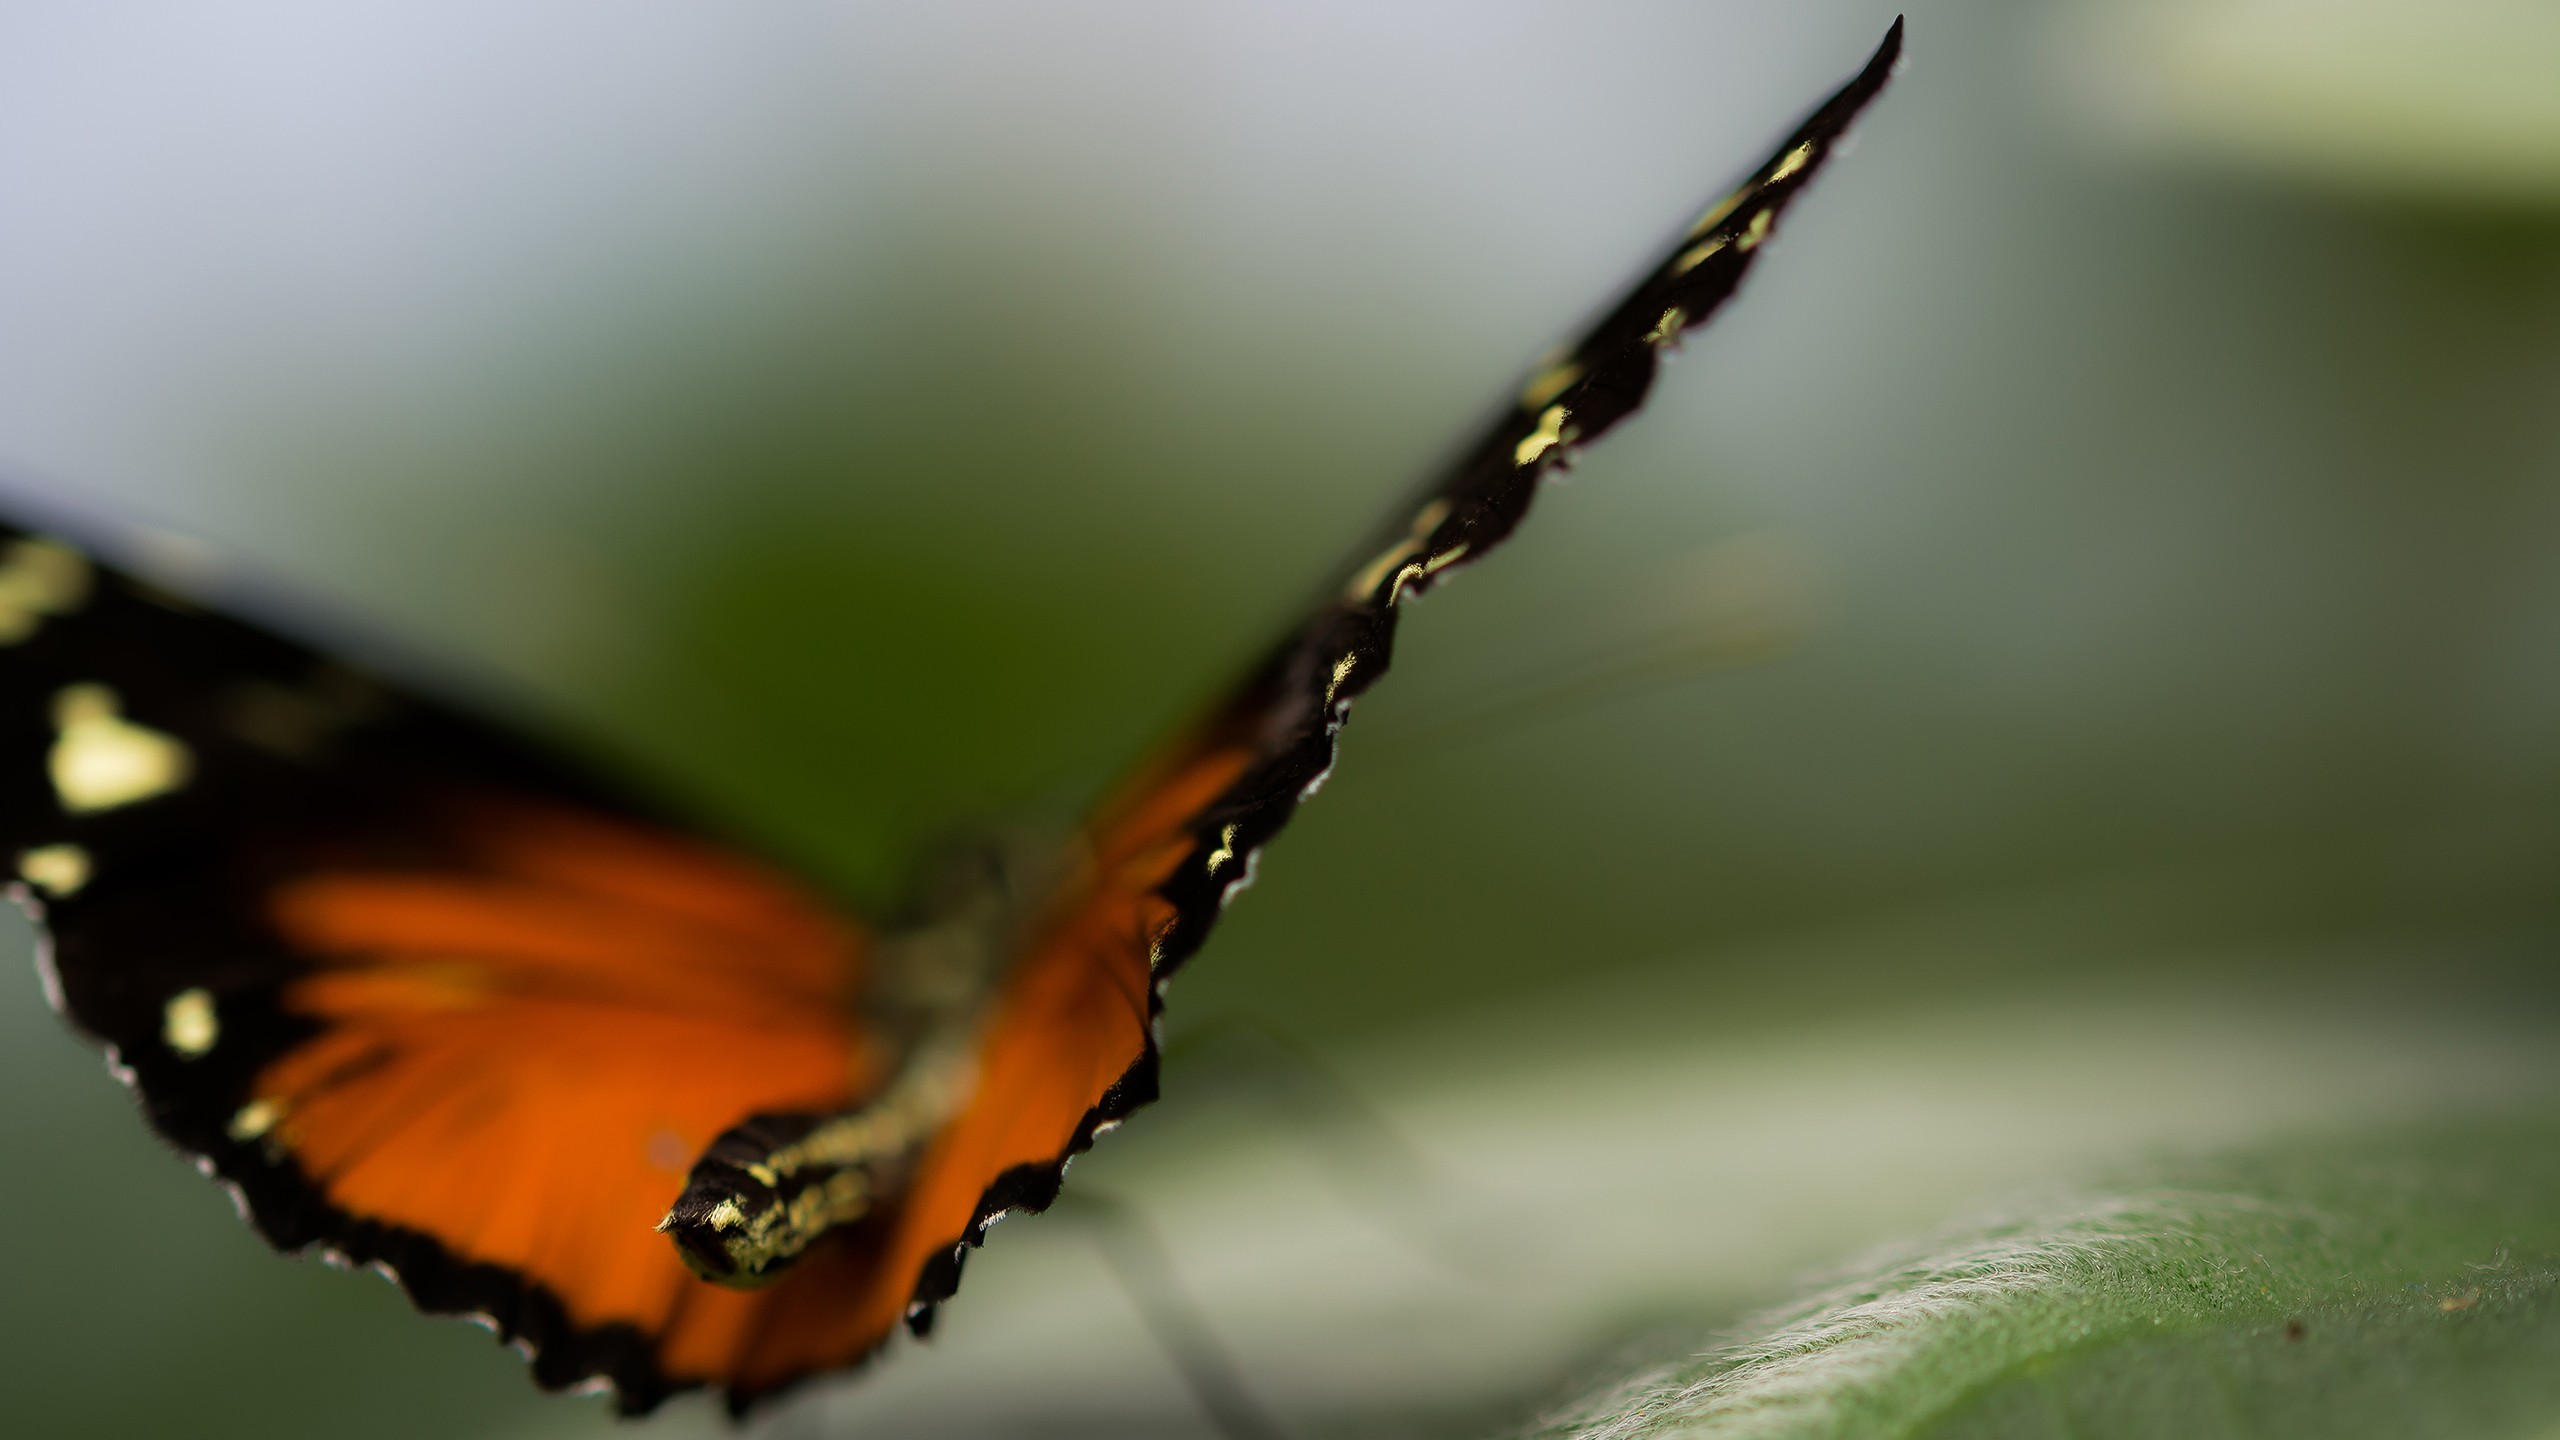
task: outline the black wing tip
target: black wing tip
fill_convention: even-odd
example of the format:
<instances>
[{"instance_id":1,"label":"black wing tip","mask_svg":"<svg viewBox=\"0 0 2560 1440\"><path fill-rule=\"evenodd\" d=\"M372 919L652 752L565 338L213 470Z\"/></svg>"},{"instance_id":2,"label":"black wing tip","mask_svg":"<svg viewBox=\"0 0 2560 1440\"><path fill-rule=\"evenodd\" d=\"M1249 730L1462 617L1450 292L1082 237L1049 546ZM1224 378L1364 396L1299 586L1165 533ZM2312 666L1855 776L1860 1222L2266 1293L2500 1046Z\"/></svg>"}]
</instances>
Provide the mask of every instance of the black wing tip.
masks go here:
<instances>
[{"instance_id":1,"label":"black wing tip","mask_svg":"<svg viewBox=\"0 0 2560 1440\"><path fill-rule=\"evenodd\" d=\"M1879 88L1894 75L1899 73L1903 64L1907 16L1897 14L1866 64L1850 83L1850 87Z\"/></svg>"},{"instance_id":2,"label":"black wing tip","mask_svg":"<svg viewBox=\"0 0 2560 1440\"><path fill-rule=\"evenodd\" d=\"M1901 70L1905 60L1906 18L1898 14L1865 64L1814 111L1780 152L1781 156L1798 142L1843 132Z\"/></svg>"}]
</instances>

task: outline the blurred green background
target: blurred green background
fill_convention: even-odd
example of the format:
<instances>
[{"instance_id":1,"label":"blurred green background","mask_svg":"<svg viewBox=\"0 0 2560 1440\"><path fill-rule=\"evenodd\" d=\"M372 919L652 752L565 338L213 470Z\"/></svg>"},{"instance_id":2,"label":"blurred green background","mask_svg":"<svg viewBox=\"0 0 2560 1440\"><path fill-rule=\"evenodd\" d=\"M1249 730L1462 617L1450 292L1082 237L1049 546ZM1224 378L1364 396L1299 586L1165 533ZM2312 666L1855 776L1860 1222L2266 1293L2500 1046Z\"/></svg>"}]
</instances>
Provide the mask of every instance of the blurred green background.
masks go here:
<instances>
[{"instance_id":1,"label":"blurred green background","mask_svg":"<svg viewBox=\"0 0 2560 1440\"><path fill-rule=\"evenodd\" d=\"M505 712L558 731L878 907L938 840L995 818L1065 818L1279 626L1378 512L1553 340L1868 52L1891 6L1718 3L1202 5L1079 5L232 5L174 15L131 5L21 4L0 15L0 465L21 491L198 537ZM1248 1015L1360 1068L1454 1022L1677 991L1706 1013L1891 1016L2063 978L2143 993L2161 973L2269 976L2278 994L2326 991L2333 961L2424 992L2439 967L2490 1008L2539 1007L2560 900L2560 17L2540 3L1948 3L1911 7L1911 66L1735 305L1668 376L1651 414L1587 458L1512 549L1409 617L1395 679L1362 708L1338 773L1173 997L1173 1023ZM414 1321L387 1287L267 1259L214 1190L156 1151L92 1056L59 1033L25 971L1 990L0 1425L25 1434L531 1434L584 1425L592 1403L539 1399L478 1331ZM1158 1168L1255 1108L1215 1100L1164 1121ZM1593 657L1660 661L1640 685L1576 682ZM1505 1057L1449 1041L1449 1075ZM1652 1034L1666 1055L1731 1025Z\"/></svg>"}]
</instances>

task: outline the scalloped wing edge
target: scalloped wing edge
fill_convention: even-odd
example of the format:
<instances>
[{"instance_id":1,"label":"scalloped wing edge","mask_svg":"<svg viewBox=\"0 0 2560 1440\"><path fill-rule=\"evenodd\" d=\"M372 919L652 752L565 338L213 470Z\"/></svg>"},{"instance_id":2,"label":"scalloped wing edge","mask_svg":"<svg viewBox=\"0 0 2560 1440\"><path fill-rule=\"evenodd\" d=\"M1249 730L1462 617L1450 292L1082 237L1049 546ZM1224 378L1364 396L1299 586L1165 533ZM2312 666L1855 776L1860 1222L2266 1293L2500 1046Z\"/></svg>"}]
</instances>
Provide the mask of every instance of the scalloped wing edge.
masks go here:
<instances>
[{"instance_id":1,"label":"scalloped wing edge","mask_svg":"<svg viewBox=\"0 0 2560 1440\"><path fill-rule=\"evenodd\" d=\"M1147 1043L1142 1053L1083 1118L1067 1146L1051 1162L1014 1166L985 1188L967 1231L935 1252L918 1278L908 1309L908 1327L919 1336L929 1333L938 1306L956 1294L966 1256L1007 1213L1043 1211L1056 1200L1071 1162L1138 1109L1157 1099L1161 1051L1157 1031L1167 982L1202 948L1226 905L1252 882L1261 851L1329 778L1352 702L1388 670L1399 604L1485 556L1524 519L1542 479L1639 407L1652 386L1656 354L1703 325L1736 290L1777 217L1839 149L1851 125L1902 66L1905 21L1898 16L1865 66L1801 123L1755 172L1707 213L1562 359L1552 360L1456 471L1425 491L1409 522L1387 525L1376 558L1351 570L1344 593L1284 640L1199 733L1212 736L1259 732L1262 756L1195 822L1193 848L1173 877L1153 892L1173 907L1154 950ZM1707 268L1720 252L1727 271L1704 276L1710 297L1658 339L1635 330L1665 291ZM1604 423L1551 441L1512 463L1540 434L1549 408L1580 393L1602 395ZM1645 346L1631 394L1607 362L1625 358L1630 337ZM1582 373L1552 395L1536 395L1544 375L1578 363ZM1683 259L1721 234L1724 246L1684 266Z\"/></svg>"}]
</instances>

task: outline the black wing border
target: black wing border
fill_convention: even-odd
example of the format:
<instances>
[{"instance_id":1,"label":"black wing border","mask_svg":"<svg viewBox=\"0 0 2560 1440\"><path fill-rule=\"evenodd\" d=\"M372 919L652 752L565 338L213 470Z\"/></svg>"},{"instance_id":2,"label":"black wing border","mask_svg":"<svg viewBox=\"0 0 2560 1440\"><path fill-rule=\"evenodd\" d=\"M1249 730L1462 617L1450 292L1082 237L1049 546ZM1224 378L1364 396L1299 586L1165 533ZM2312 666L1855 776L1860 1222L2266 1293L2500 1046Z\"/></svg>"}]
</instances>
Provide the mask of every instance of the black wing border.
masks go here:
<instances>
[{"instance_id":1,"label":"black wing border","mask_svg":"<svg viewBox=\"0 0 2560 1440\"><path fill-rule=\"evenodd\" d=\"M1306 620L1288 634L1185 742L1188 754L1247 744L1256 759L1191 825L1191 851L1156 893L1173 911L1152 948L1148 1038L1144 1051L1083 1118L1066 1149L1052 1162L1015 1166L986 1187L967 1231L937 1251L917 1279L908 1324L919 1336L930 1331L937 1306L956 1293L966 1256L1005 1213L1041 1211L1057 1199L1069 1164L1107 1130L1159 1096L1161 1053L1157 1032L1167 982L1203 947L1227 904L1252 881L1260 853L1330 776L1351 707L1389 668L1400 606L1498 547L1525 518L1544 481L1644 404L1668 352L1731 300L1783 214L1846 143L1853 123L1902 67L1905 19L1897 16L1864 67L1811 113L1749 177L1718 200L1573 344L1547 356L1511 403L1457 463L1406 502Z\"/></svg>"}]
</instances>

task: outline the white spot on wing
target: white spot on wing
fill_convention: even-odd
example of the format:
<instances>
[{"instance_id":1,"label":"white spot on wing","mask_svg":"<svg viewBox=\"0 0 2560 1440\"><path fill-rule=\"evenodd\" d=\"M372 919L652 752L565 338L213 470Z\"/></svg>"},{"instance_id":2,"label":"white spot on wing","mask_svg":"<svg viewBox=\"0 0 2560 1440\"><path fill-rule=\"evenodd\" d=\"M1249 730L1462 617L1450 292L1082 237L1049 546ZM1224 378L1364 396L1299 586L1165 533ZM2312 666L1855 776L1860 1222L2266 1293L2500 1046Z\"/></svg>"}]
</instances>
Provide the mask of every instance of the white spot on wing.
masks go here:
<instances>
[{"instance_id":1,"label":"white spot on wing","mask_svg":"<svg viewBox=\"0 0 2560 1440\"><path fill-rule=\"evenodd\" d=\"M1549 406L1540 416L1536 428L1515 446L1515 465L1522 467L1528 466L1566 439L1567 406L1558 404Z\"/></svg>"},{"instance_id":2,"label":"white spot on wing","mask_svg":"<svg viewBox=\"0 0 2560 1440\"><path fill-rule=\"evenodd\" d=\"M1672 267L1672 273L1675 277L1684 275L1728 244L1726 236L1717 236L1690 248L1679 256Z\"/></svg>"},{"instance_id":3,"label":"white spot on wing","mask_svg":"<svg viewBox=\"0 0 2560 1440\"><path fill-rule=\"evenodd\" d=\"M92 875L92 860L86 849L76 844L60 843L37 847L21 852L18 858L18 873L24 879L56 897L68 896L83 888Z\"/></svg>"},{"instance_id":4,"label":"white spot on wing","mask_svg":"<svg viewBox=\"0 0 2560 1440\"><path fill-rule=\"evenodd\" d=\"M63 808L74 813L98 811L147 800L184 785L193 765L188 747L174 737L121 718L116 692L102 684L86 683L65 687L54 699L54 719L59 734L49 756L49 775Z\"/></svg>"},{"instance_id":5,"label":"white spot on wing","mask_svg":"<svg viewBox=\"0 0 2560 1440\"><path fill-rule=\"evenodd\" d=\"M237 1110L227 1125L227 1133L232 1139L243 1143L260 1138L270 1132L283 1116L283 1107L272 1099L258 1099L245 1104Z\"/></svg>"},{"instance_id":6,"label":"white spot on wing","mask_svg":"<svg viewBox=\"0 0 2560 1440\"><path fill-rule=\"evenodd\" d=\"M1586 369L1580 362L1569 361L1545 366L1523 389L1521 399L1522 409L1536 410L1545 406L1582 379Z\"/></svg>"},{"instance_id":7,"label":"white spot on wing","mask_svg":"<svg viewBox=\"0 0 2560 1440\"><path fill-rule=\"evenodd\" d=\"M162 1039L171 1051L185 1059L195 1059L209 1052L219 1040L219 1021L211 993L196 986L171 997L165 1004Z\"/></svg>"},{"instance_id":8,"label":"white spot on wing","mask_svg":"<svg viewBox=\"0 0 2560 1440\"><path fill-rule=\"evenodd\" d=\"M1755 192L1756 187L1746 186L1727 195L1706 211L1693 225L1688 233L1691 237L1701 236L1719 225L1739 208L1741 204Z\"/></svg>"},{"instance_id":9,"label":"white spot on wing","mask_svg":"<svg viewBox=\"0 0 2560 1440\"><path fill-rule=\"evenodd\" d=\"M1426 548L1429 539L1446 519L1451 507L1446 500L1435 499L1418 511L1409 524L1407 535L1378 555L1347 583L1343 597L1345 604L1359 604L1368 600L1391 573L1397 572ZM1388 603L1394 603L1395 595L1391 592Z\"/></svg>"},{"instance_id":10,"label":"white spot on wing","mask_svg":"<svg viewBox=\"0 0 2560 1440\"><path fill-rule=\"evenodd\" d=\"M1220 845L1206 859L1204 868L1213 874L1235 857L1234 842L1239 828L1231 823L1222 830Z\"/></svg>"}]
</instances>

